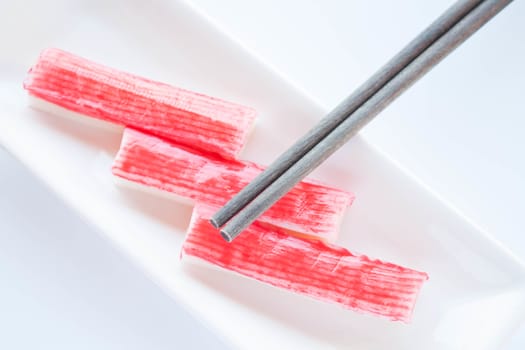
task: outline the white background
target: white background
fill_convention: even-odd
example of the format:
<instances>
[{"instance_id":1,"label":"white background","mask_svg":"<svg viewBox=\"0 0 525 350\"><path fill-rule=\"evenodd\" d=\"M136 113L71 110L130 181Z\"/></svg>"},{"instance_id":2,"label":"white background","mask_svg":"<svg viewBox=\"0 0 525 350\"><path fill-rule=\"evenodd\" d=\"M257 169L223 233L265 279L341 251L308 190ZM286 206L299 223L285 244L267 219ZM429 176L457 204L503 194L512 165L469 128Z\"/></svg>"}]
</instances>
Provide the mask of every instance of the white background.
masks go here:
<instances>
[{"instance_id":1,"label":"white background","mask_svg":"<svg viewBox=\"0 0 525 350\"><path fill-rule=\"evenodd\" d=\"M84 223L4 152L0 151L1 186L0 207L0 348L42 348L65 349L91 348L104 349L194 348L217 347L218 340L161 292ZM518 1L510 6L391 106L363 131L367 137L464 213L525 260L525 112L523 83L525 76L525 3ZM194 0L195 4L203 9L233 36L267 61L327 107L331 107L357 86L451 3L447 1L418 2L409 0L389 1L284 1ZM525 331L523 327L506 348L522 350L525 346Z\"/></svg>"}]
</instances>

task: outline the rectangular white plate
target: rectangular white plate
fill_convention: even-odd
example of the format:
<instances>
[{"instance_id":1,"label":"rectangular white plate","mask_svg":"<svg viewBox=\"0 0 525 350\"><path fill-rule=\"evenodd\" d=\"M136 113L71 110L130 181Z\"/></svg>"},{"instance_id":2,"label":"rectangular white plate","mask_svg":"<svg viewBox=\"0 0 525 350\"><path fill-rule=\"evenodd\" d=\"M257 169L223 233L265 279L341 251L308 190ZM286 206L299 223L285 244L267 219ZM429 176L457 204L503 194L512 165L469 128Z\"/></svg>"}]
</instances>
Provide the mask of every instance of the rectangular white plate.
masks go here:
<instances>
[{"instance_id":1,"label":"rectangular white plate","mask_svg":"<svg viewBox=\"0 0 525 350\"><path fill-rule=\"evenodd\" d=\"M314 176L356 193L357 199L345 218L339 243L353 250L428 272L431 278L422 291L411 325L394 323L324 304L234 276L203 268L183 269L179 262L179 252L191 211L190 207L161 198L116 187L110 174L110 165L120 140L120 131L102 129L29 109L22 85L25 72L43 48L51 46L59 47L97 61L154 79L253 106L260 112L258 124L243 157L266 164L325 113L319 106L236 42L226 36L208 19L185 3L178 1L78 1L73 8L66 0L12 4L10 10L0 13L2 61L0 67L0 142L139 266L162 288L236 346L249 349L334 348L370 349L490 349L498 347L521 320L525 312L525 267L500 245L444 203L441 199L358 136L315 172Z\"/></svg>"}]
</instances>

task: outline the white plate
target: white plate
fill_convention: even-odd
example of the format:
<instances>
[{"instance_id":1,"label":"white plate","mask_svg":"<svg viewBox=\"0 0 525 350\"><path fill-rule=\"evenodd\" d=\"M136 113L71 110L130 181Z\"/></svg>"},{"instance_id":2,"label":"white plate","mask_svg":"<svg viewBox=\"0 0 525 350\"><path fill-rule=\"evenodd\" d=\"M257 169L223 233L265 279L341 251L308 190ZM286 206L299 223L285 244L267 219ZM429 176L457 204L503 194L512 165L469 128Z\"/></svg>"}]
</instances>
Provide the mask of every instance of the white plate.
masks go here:
<instances>
[{"instance_id":1,"label":"white plate","mask_svg":"<svg viewBox=\"0 0 525 350\"><path fill-rule=\"evenodd\" d=\"M95 60L145 76L252 106L260 112L259 124L242 157L268 163L325 112L296 88L220 31L205 17L183 2L165 1L79 1L73 9L66 0L11 4L11 8L0 15L2 62L0 68L0 140L2 144L144 270L161 287L236 346L249 349L332 348L375 349L491 349L497 347L522 319L525 312L525 267L504 248L448 206L436 195L358 136L317 171L314 176L355 192L357 199L345 218L340 243L354 250L428 272L431 277L421 293L412 324L406 325L358 314L268 287L252 281L202 268L182 269L179 262L179 250L192 208L165 199L115 188L109 169L120 140L119 132L97 128L28 109L21 85L26 69L33 63L42 48L56 46Z\"/></svg>"}]
</instances>

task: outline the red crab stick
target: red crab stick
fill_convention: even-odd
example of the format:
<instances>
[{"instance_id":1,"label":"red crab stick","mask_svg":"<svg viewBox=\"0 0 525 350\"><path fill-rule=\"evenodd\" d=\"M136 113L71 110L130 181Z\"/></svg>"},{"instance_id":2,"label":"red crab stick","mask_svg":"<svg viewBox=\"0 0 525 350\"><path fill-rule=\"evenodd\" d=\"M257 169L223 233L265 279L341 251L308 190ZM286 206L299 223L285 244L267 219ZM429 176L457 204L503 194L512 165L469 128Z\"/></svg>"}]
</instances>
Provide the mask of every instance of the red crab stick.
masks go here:
<instances>
[{"instance_id":1,"label":"red crab stick","mask_svg":"<svg viewBox=\"0 0 525 350\"><path fill-rule=\"evenodd\" d=\"M143 78L98 64L58 49L48 49L42 52L37 62L30 70L24 85L31 95L74 112L106 121L143 130L148 132L206 152L211 152L227 158L235 158L243 147L255 118L255 110L247 107Z\"/></svg>"},{"instance_id":2,"label":"red crab stick","mask_svg":"<svg viewBox=\"0 0 525 350\"><path fill-rule=\"evenodd\" d=\"M232 161L209 157L167 141L132 129L127 128L124 133L121 145L113 165L113 174L117 177L199 202L220 206L262 171L262 167L250 162ZM353 199L353 194L309 181L303 181L265 213L260 220L294 231L329 240L334 239L344 212Z\"/></svg>"},{"instance_id":3,"label":"red crab stick","mask_svg":"<svg viewBox=\"0 0 525 350\"><path fill-rule=\"evenodd\" d=\"M343 248L326 244L320 241L304 239L289 235L281 229L270 225L262 225L256 222L247 229L233 243L228 243L219 236L208 220L214 212L213 208L197 205L194 211L181 254L183 261L187 257L193 257L223 268L271 285L328 302L335 303L352 310L384 317L388 319L409 322L421 287L428 277L425 273L367 257L363 255L356 255Z\"/></svg>"}]
</instances>

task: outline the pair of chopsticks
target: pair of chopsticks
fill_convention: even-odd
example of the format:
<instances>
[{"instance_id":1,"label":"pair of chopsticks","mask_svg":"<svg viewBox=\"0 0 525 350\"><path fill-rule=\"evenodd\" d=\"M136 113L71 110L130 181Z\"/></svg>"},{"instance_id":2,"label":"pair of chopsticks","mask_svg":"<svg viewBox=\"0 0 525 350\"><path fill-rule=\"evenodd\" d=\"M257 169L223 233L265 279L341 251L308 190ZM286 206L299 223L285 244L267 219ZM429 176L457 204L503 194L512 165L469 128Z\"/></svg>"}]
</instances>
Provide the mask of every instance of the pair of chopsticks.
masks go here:
<instances>
[{"instance_id":1,"label":"pair of chopsticks","mask_svg":"<svg viewBox=\"0 0 525 350\"><path fill-rule=\"evenodd\" d=\"M221 208L210 220L213 226L221 228L220 232L224 239L230 242L234 239L258 217L345 143L396 98L462 43L513 0L497 0L471 1L459 0L413 40L359 88L342 102L290 148L280 156L265 170Z\"/></svg>"}]
</instances>

